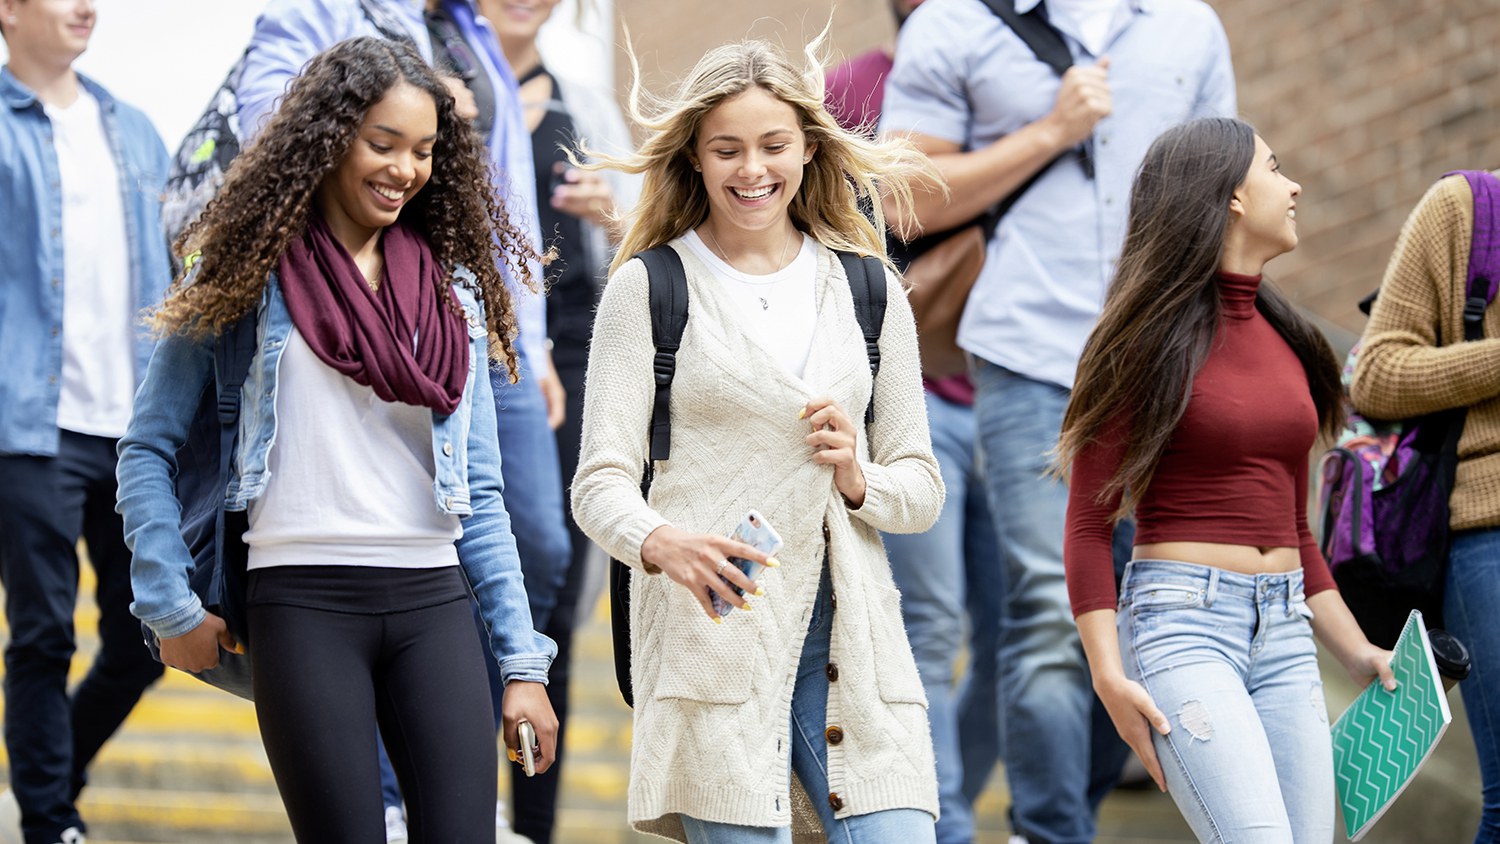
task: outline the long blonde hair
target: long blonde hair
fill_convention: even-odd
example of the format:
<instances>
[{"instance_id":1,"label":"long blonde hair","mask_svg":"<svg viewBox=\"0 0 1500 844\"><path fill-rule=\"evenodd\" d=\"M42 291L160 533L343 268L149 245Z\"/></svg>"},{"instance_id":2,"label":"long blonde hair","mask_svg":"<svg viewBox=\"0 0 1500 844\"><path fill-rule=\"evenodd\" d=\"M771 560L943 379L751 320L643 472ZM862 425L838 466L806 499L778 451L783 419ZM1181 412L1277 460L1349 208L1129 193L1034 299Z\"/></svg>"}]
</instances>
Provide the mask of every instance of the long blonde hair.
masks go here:
<instances>
[{"instance_id":1,"label":"long blonde hair","mask_svg":"<svg viewBox=\"0 0 1500 844\"><path fill-rule=\"evenodd\" d=\"M627 44L633 75L627 109L630 118L649 134L635 154L616 156L585 149L589 162L574 164L591 169L616 169L645 176L640 200L626 219L625 234L610 268L612 273L638 253L670 241L702 223L709 214L709 201L700 174L695 171L690 157L702 119L718 104L757 86L794 108L809 149L816 145L816 153L804 167L802 183L788 210L795 225L825 246L880 258L887 263L881 196L886 192L904 217L913 204L910 182L916 176L941 185L941 178L927 157L907 140L873 141L842 129L824 107L824 70L820 52L828 33L827 27L803 49L805 64L799 68L775 47L765 41L749 40L716 47L704 55L671 98L654 97L643 89L638 59Z\"/></svg>"}]
</instances>

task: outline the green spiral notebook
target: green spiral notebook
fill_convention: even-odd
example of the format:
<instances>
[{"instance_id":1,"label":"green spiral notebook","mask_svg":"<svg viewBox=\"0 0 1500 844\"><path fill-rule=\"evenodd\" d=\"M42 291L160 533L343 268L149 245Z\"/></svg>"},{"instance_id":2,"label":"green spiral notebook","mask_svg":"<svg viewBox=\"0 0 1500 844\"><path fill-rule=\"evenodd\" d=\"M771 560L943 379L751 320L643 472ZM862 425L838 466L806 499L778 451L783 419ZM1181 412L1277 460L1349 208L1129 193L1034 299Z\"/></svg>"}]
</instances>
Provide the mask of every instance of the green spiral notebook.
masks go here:
<instances>
[{"instance_id":1,"label":"green spiral notebook","mask_svg":"<svg viewBox=\"0 0 1500 844\"><path fill-rule=\"evenodd\" d=\"M1412 611L1393 651L1392 669L1399 684L1395 692L1388 692L1377 682L1370 684L1335 723L1332 730L1336 783L1348 838L1358 842L1389 808L1427 760L1453 718L1420 611Z\"/></svg>"}]
</instances>

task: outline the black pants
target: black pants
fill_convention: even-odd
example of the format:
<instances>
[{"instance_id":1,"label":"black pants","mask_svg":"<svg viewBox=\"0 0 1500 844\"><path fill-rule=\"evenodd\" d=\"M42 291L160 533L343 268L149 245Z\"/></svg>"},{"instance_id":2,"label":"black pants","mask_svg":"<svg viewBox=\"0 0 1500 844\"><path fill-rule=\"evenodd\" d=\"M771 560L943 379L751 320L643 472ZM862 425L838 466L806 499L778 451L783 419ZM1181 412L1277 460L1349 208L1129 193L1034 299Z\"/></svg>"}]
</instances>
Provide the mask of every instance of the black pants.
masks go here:
<instances>
[{"instance_id":1,"label":"black pants","mask_svg":"<svg viewBox=\"0 0 1500 844\"><path fill-rule=\"evenodd\" d=\"M5 649L5 739L9 753L11 786L20 807L24 837L28 844L52 844L68 826L83 827L74 802L86 781L85 768L163 670L145 648L139 622L131 616L130 555L124 543L122 522L116 512L115 440L62 431L56 457L0 455L0 576L11 638ZM76 644L73 620L78 590L79 562L76 549L81 536L96 574L100 647L87 675L69 697L66 679Z\"/></svg>"},{"instance_id":2,"label":"black pants","mask_svg":"<svg viewBox=\"0 0 1500 844\"><path fill-rule=\"evenodd\" d=\"M574 520L569 499L565 496L567 526L570 533L572 554L566 578L546 627L541 631L557 644L558 652L549 672L548 696L559 723L556 760L545 774L528 779L515 768L512 779L512 804L514 808L514 829L537 844L550 844L555 824L557 802L562 773L564 738L568 709L571 645L586 568L590 542ZM575 364L559 355L555 361L560 379L567 393L567 420L556 432L562 479L565 487L570 487L578 462L581 438L586 360L584 353Z\"/></svg>"},{"instance_id":3,"label":"black pants","mask_svg":"<svg viewBox=\"0 0 1500 844\"><path fill-rule=\"evenodd\" d=\"M270 764L297 840L322 844L383 844L385 839L377 754L377 723L405 797L412 844L465 844L493 840L498 758L481 644L475 635L466 586L458 567L414 570L335 566L292 566L251 572L248 616L257 717Z\"/></svg>"}]
</instances>

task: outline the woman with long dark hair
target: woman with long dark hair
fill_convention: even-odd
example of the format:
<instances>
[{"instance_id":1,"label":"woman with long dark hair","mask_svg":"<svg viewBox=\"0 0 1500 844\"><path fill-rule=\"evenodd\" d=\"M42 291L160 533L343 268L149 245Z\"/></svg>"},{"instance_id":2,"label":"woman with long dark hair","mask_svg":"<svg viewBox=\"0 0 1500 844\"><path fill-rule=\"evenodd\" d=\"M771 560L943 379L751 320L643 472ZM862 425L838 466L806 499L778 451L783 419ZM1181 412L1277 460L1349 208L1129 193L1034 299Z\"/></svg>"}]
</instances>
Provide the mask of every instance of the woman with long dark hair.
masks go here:
<instances>
[{"instance_id":1,"label":"woman with long dark hair","mask_svg":"<svg viewBox=\"0 0 1500 844\"><path fill-rule=\"evenodd\" d=\"M1097 692L1119 731L1203 841L1328 843L1333 838L1334 804L1331 746L1313 635L1323 642L1361 686L1378 677L1393 688L1388 652L1369 644L1341 599L1305 521L1309 452L1318 436L1338 430L1341 414L1339 367L1324 337L1260 276L1265 262L1296 247L1295 209L1301 186L1282 175L1276 157L1251 127L1237 120L1212 118L1175 126L1152 144L1134 182L1126 241L1098 324L1084 350L1059 442L1059 471L1071 473L1064 562L1072 605ZM1110 547L1113 524L1132 511L1138 522L1134 554L1116 595Z\"/></svg>"},{"instance_id":2,"label":"woman with long dark hair","mask_svg":"<svg viewBox=\"0 0 1500 844\"><path fill-rule=\"evenodd\" d=\"M366 843L384 839L375 745L377 721L403 787L416 840L493 841L497 763L490 698L467 595L476 594L503 677L505 741L515 748L520 720L537 729L543 770L552 758L556 723L543 686L554 646L533 630L508 518L500 499L500 465L487 363L492 351L515 376L514 313L497 262L523 278L535 254L494 197L478 136L456 116L450 91L409 46L372 38L343 41L310 62L259 139L233 164L222 190L175 247L195 260L151 318L162 338L136 401L133 421L120 447L120 507L134 554L132 611L158 635L165 664L194 672L217 665L220 648L237 648L222 619L206 611L189 587L190 556L180 534L181 507L172 490L177 458L203 391L214 385L215 342L247 313L257 315L256 351L241 398L242 413L224 508L247 513L247 620L257 717L273 772L299 841Z\"/></svg>"}]
</instances>

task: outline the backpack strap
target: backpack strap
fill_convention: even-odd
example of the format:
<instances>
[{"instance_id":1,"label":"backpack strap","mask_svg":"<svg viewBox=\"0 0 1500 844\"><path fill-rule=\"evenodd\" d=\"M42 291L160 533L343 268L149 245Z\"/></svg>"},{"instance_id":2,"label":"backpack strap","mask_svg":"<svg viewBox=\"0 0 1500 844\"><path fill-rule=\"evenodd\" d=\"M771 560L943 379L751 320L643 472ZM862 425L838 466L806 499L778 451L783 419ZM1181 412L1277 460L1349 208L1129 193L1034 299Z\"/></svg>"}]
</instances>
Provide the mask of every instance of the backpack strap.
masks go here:
<instances>
[{"instance_id":1,"label":"backpack strap","mask_svg":"<svg viewBox=\"0 0 1500 844\"><path fill-rule=\"evenodd\" d=\"M865 419L866 426L874 421L874 402L873 393L880 366L880 355L879 344L885 316L887 300L886 278L883 263L877 258L870 256L861 256L851 252L840 250L836 253L844 269L851 291L855 313L863 335L872 378L872 396L866 408Z\"/></svg>"},{"instance_id":2,"label":"backpack strap","mask_svg":"<svg viewBox=\"0 0 1500 844\"><path fill-rule=\"evenodd\" d=\"M1500 180L1487 171L1467 170L1455 171L1468 181L1473 197L1474 215L1466 283L1466 296L1463 318L1464 340L1469 341L1483 339L1483 317L1488 306L1496 297L1500 281Z\"/></svg>"},{"instance_id":3,"label":"backpack strap","mask_svg":"<svg viewBox=\"0 0 1500 844\"><path fill-rule=\"evenodd\" d=\"M672 247L664 244L635 255L644 263L648 273L653 342L656 350L653 360L655 393L650 430L650 449L648 467L656 461L670 459L670 391L675 372L676 357L688 320L688 290L685 270L680 257Z\"/></svg>"}]
</instances>

